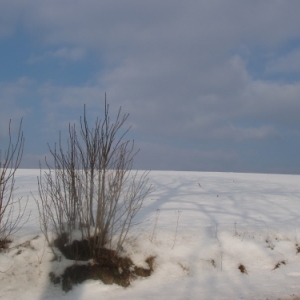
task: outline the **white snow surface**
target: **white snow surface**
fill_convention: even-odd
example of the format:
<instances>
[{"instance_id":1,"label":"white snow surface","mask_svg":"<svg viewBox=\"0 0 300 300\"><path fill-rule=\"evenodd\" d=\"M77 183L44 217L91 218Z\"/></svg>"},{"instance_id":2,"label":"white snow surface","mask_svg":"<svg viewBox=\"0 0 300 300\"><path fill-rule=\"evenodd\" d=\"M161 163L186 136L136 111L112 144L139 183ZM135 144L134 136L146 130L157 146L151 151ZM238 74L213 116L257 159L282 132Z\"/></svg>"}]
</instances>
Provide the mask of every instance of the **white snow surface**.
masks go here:
<instances>
[{"instance_id":1,"label":"white snow surface","mask_svg":"<svg viewBox=\"0 0 300 300\"><path fill-rule=\"evenodd\" d=\"M115 285L106 285L99 281L88 281L76 286L66 294L59 285L53 285L49 279L49 272L61 274L64 268L75 263L65 259L59 262L51 261L53 256L40 231L38 213L34 198L38 198L37 181L39 170L18 170L14 196L28 199L24 226L16 233L10 248L0 254L0 299L16 299L20 300L53 299L75 300L84 299L129 299L259 299L300 299L300 253L297 255L297 246L300 242L300 175L287 175L154 171L149 174L150 182L156 190L145 199L143 206L135 220L135 224L124 247L124 255L130 256L137 265L145 266L145 259L151 255L155 256L154 271L150 277L137 279L127 288ZM246 273L242 273L238 267L245 266Z\"/></svg>"}]
</instances>

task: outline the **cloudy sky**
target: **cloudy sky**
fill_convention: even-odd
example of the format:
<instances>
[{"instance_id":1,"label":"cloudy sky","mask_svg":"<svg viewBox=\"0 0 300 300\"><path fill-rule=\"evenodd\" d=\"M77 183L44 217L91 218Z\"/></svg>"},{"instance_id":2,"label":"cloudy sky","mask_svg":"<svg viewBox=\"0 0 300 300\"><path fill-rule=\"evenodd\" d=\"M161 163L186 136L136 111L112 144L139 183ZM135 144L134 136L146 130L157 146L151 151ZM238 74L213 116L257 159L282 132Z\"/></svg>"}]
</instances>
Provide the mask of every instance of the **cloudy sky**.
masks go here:
<instances>
[{"instance_id":1,"label":"cloudy sky","mask_svg":"<svg viewBox=\"0 0 300 300\"><path fill-rule=\"evenodd\" d=\"M90 121L103 114L104 96L106 92L112 116L121 105L122 111L130 114L125 126L133 126L127 138L132 138L141 151L135 161L135 168L146 169L280 173L300 173L300 0L188 0L184 1L156 0L147 1L133 0L55 0L51 1L31 0L0 0L0 149L4 149L7 143L8 123L11 118L14 130L22 117L25 140L25 149L22 167L38 167L38 163L48 152L47 142L52 146L58 139L59 131L66 132L69 123L78 122L86 103Z\"/></svg>"}]
</instances>

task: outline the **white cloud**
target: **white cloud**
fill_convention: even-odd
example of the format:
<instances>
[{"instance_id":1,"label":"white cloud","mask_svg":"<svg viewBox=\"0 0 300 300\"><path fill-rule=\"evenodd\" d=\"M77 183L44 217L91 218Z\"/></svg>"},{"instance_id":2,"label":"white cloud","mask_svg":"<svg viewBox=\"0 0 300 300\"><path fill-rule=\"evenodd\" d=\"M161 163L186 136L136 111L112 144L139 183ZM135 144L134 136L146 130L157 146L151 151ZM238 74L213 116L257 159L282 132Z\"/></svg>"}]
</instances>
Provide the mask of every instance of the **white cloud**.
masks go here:
<instances>
[{"instance_id":1,"label":"white cloud","mask_svg":"<svg viewBox=\"0 0 300 300\"><path fill-rule=\"evenodd\" d=\"M134 163L134 168L158 170L162 169L177 170L196 170L219 171L221 165L224 170L239 170L241 161L238 152L232 149L225 152L221 149L207 150L202 150L198 148L180 147L176 147L171 145L153 142L137 142L135 147L141 150L135 158Z\"/></svg>"},{"instance_id":2,"label":"white cloud","mask_svg":"<svg viewBox=\"0 0 300 300\"><path fill-rule=\"evenodd\" d=\"M299 119L300 103L299 99L300 89L300 82L292 84L285 84L273 82L266 82L258 80L259 81L254 81L245 89L244 94L245 104L243 110L244 117L257 121L277 124L280 126L286 126L299 124Z\"/></svg>"},{"instance_id":3,"label":"white cloud","mask_svg":"<svg viewBox=\"0 0 300 300\"><path fill-rule=\"evenodd\" d=\"M17 28L18 24L20 20L20 16L22 15L22 11L26 10L26 1L18 0L17 0L13 2L9 1L1 0L0 3L1 8L0 11L0 38L4 38L10 36L14 34Z\"/></svg>"},{"instance_id":4,"label":"white cloud","mask_svg":"<svg viewBox=\"0 0 300 300\"><path fill-rule=\"evenodd\" d=\"M17 130L20 120L25 116L29 114L29 109L21 108L18 102L24 95L28 95L31 84L32 86L32 81L25 77L21 78L15 82L0 82L0 137L4 138L8 136L9 121L12 120L12 131Z\"/></svg>"},{"instance_id":5,"label":"white cloud","mask_svg":"<svg viewBox=\"0 0 300 300\"><path fill-rule=\"evenodd\" d=\"M262 140L277 137L281 136L280 135L275 129L275 128L271 126L249 127L239 127L235 125L231 124L227 125L213 129L211 133L212 137L219 140L235 141L256 140Z\"/></svg>"},{"instance_id":6,"label":"white cloud","mask_svg":"<svg viewBox=\"0 0 300 300\"><path fill-rule=\"evenodd\" d=\"M245 64L241 58L234 56L220 65L208 70L205 74L196 69L191 68L188 77L186 69L181 75L180 70L181 66L172 65L170 61L166 61L159 65L152 65L150 60L139 61L139 57L130 59L123 65L104 76L100 76L98 81L81 86L71 86L65 87L46 84L39 88L39 95L44 102L45 112L51 121L51 128L60 124L59 119L67 117L64 109L79 109L81 114L83 104L87 104L94 114L101 114L103 107L104 95L106 91L113 112L122 106L124 113L130 113L129 123L133 125L133 130L141 134L154 135L166 138L184 138L188 140L220 140L237 141L271 139L278 136L277 127L299 124L300 103L297 98L300 93L300 84L283 84L254 80L248 75ZM244 123L248 126L238 126Z\"/></svg>"},{"instance_id":7,"label":"white cloud","mask_svg":"<svg viewBox=\"0 0 300 300\"><path fill-rule=\"evenodd\" d=\"M36 43L41 46L41 55L32 56L28 61L33 63L48 59L75 61L85 58L88 53L98 53L99 61L95 60L95 66L99 65L99 75L90 74L90 79L77 86L57 86L46 82L36 90L43 103L46 127L54 128L74 119L85 102L100 116L105 91L112 110L122 106L124 112L129 112L133 130L143 136L159 137L164 140L181 139L189 142L212 141L242 142L248 140L262 141L276 137L281 128L292 126L295 131L299 129L300 93L300 83L284 84L254 79L249 72L246 60L236 55L241 48L248 58L256 52L267 61L266 70L271 73L290 73L299 70L299 51L293 50L284 57L278 56L278 51L292 40L300 40L300 19L298 15L300 8L300 1L268 0L264 1L216 0L192 0L171 2L164 0L143 1L135 0L98 1L94 0L52 1L29 0L26 6L16 4L23 13L11 21L3 19L3 28L15 29L17 22ZM6 13L6 5L0 14ZM181 153L175 160L183 156L183 149ZM156 153L161 153L165 149L161 148ZM12 10L9 4L7 12Z\"/></svg>"},{"instance_id":8,"label":"white cloud","mask_svg":"<svg viewBox=\"0 0 300 300\"><path fill-rule=\"evenodd\" d=\"M48 51L44 53L41 55L33 55L28 59L28 63L36 63L40 62L44 60L53 59L62 59L71 61L75 61L82 60L85 56L85 50L81 48L78 47L74 48L70 48L64 47L53 51Z\"/></svg>"},{"instance_id":9,"label":"white cloud","mask_svg":"<svg viewBox=\"0 0 300 300\"><path fill-rule=\"evenodd\" d=\"M286 55L279 57L268 62L267 66L266 67L266 72L269 73L287 73L300 72L300 49L297 49L292 51Z\"/></svg>"}]
</instances>

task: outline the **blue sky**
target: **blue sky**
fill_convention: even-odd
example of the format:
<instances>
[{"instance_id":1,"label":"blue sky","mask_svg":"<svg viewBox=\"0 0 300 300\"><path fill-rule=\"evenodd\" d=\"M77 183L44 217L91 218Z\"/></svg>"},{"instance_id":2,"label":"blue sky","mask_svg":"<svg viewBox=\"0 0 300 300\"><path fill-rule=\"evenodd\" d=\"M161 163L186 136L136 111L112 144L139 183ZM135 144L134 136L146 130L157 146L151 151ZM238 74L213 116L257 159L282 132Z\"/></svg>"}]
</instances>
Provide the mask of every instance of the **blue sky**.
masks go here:
<instances>
[{"instance_id":1,"label":"blue sky","mask_svg":"<svg viewBox=\"0 0 300 300\"><path fill-rule=\"evenodd\" d=\"M141 150L135 161L135 167L142 169L282 173L300 173L300 34L300 1L267 0L263 1L233 0L142 1L136 0L97 1L93 0L80 1L76 0L54 1L26 0L0 1L0 149L4 149L7 144L8 123L11 118L15 130L21 118L26 141L22 167L37 168L39 162L49 155L47 144L53 145L58 139L58 131L66 132L69 123L78 122L86 103L91 122L98 116L102 117L105 92L113 116L121 105L124 113L130 113L126 126L132 126L129 136Z\"/></svg>"}]
</instances>

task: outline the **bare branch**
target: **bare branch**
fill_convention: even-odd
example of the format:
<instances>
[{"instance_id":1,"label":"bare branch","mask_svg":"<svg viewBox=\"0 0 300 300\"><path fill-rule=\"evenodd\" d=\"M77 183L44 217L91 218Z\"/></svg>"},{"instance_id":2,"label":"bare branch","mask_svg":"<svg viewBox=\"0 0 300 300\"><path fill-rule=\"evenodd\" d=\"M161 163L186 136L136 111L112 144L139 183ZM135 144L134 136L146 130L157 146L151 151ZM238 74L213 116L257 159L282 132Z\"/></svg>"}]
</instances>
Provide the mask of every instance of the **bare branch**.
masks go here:
<instances>
[{"instance_id":1,"label":"bare branch","mask_svg":"<svg viewBox=\"0 0 300 300\"><path fill-rule=\"evenodd\" d=\"M7 147L4 151L0 149L0 241L9 240L12 235L21 227L20 223L24 215L27 204L27 201L22 208L21 202L22 198L15 200L13 196L15 188L15 180L16 172L20 165L22 158L25 140L23 135L22 126L22 119L20 122L15 143L13 143L11 128L11 121L10 119L8 128L9 138Z\"/></svg>"},{"instance_id":2,"label":"bare branch","mask_svg":"<svg viewBox=\"0 0 300 300\"><path fill-rule=\"evenodd\" d=\"M133 159L138 152L134 150L134 141L124 139L130 128L122 130L129 114L121 115L121 107L113 123L109 116L109 106L105 99L103 120L97 118L92 129L89 124L85 104L83 116L80 120L79 136L74 125L69 124L67 147L62 146L62 139L60 134L58 147L50 148L50 152L54 160L54 166L47 165L47 171L39 177L38 181L40 201L39 208L42 229L49 239L49 232L53 232L58 237L66 234L68 242L72 242L74 232L79 229L83 239L88 240L95 257L103 246L112 246L113 239L117 250L121 248L132 225L133 219L141 207L144 199L150 193L152 188L148 185L147 172L132 172Z\"/></svg>"}]
</instances>

